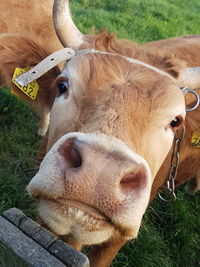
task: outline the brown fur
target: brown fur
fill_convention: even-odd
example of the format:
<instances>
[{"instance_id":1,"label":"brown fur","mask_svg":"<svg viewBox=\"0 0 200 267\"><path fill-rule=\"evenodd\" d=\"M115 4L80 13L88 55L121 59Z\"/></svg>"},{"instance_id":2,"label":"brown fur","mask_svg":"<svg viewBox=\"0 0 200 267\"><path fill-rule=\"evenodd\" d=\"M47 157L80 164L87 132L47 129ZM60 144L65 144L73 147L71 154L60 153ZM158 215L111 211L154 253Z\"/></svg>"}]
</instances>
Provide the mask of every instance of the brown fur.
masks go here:
<instances>
[{"instance_id":1,"label":"brown fur","mask_svg":"<svg viewBox=\"0 0 200 267\"><path fill-rule=\"evenodd\" d=\"M127 241L123 239L119 233L117 232L116 232L112 239L105 243L98 246L94 246L89 253L90 265L96 267L107 267L111 265L113 259L121 248Z\"/></svg>"},{"instance_id":2,"label":"brown fur","mask_svg":"<svg viewBox=\"0 0 200 267\"><path fill-rule=\"evenodd\" d=\"M35 40L41 39L45 45L47 49L50 53L55 52L53 51L63 48L59 41L55 33L53 25L52 14L53 0L37 0L33 1L29 0L24 0L20 1L16 0L9 0L7 1L2 1L1 5L0 16L0 33L26 33ZM15 18L12 21L11 18Z\"/></svg>"},{"instance_id":3,"label":"brown fur","mask_svg":"<svg viewBox=\"0 0 200 267\"><path fill-rule=\"evenodd\" d=\"M200 36L186 36L189 38L180 37L172 38L164 40L157 41L146 43L139 48L141 49L148 50L151 54L151 52L155 53L155 51L159 51L159 52L173 55L178 61L183 60L187 66L192 67L200 66L199 65L200 56L199 53L199 48Z\"/></svg>"}]
</instances>

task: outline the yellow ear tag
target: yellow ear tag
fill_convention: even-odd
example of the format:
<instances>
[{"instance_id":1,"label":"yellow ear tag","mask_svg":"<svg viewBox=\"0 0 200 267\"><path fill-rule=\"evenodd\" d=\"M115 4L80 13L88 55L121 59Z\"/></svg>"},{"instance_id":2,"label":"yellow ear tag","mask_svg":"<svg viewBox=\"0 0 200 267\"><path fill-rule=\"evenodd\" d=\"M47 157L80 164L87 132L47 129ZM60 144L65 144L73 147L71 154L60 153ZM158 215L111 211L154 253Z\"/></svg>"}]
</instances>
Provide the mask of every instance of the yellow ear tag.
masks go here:
<instances>
[{"instance_id":1,"label":"yellow ear tag","mask_svg":"<svg viewBox=\"0 0 200 267\"><path fill-rule=\"evenodd\" d=\"M19 76L24 73L31 69L31 67L28 67L24 69L18 68L15 69L12 79L12 82L25 94L30 98L33 100L35 100L36 99L39 88L39 84L35 81L31 82L31 83L24 86L20 86L14 79L18 76Z\"/></svg>"},{"instance_id":2,"label":"yellow ear tag","mask_svg":"<svg viewBox=\"0 0 200 267\"><path fill-rule=\"evenodd\" d=\"M200 131L195 131L197 132L194 132L192 136L191 145L194 147L200 147Z\"/></svg>"}]
</instances>

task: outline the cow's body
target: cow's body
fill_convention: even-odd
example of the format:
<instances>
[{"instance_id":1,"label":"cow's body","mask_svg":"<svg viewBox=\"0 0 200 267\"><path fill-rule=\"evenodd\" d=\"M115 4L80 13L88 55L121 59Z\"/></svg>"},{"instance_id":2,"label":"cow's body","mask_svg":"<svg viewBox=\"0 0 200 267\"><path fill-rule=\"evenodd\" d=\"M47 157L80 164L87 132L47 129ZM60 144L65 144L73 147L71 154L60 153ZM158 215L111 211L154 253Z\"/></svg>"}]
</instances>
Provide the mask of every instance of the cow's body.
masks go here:
<instances>
[{"instance_id":1,"label":"cow's body","mask_svg":"<svg viewBox=\"0 0 200 267\"><path fill-rule=\"evenodd\" d=\"M76 38L74 49L93 48L111 53L107 55L96 53L83 54L72 58L58 77L59 69L53 69L38 80L42 84L38 98L38 103L43 103L51 112L49 131L43 146L43 154L46 155L41 163L39 171L29 184L28 191L33 196L38 196L37 209L41 221L57 234L65 236L67 241L75 247L80 249L84 245L94 245L90 257L92 267L108 267L116 253L127 240L136 237L140 226L142 217L150 199L154 197L157 191L164 183L170 166L171 152L175 132L182 132L185 118L185 98L179 86L191 85L192 89L199 91L200 83L198 79L192 80L185 79L185 68L200 66L200 56L198 52L200 48L199 37L178 38L155 42L138 47L132 42L121 40L117 40L110 34L104 33L83 37L73 25L74 32L70 35L66 33L66 43L73 44ZM2 76L10 80L14 69L20 65L24 67L37 64L51 51L55 49L53 36L52 43L46 48L40 35L35 38L22 34L0 36L0 54L4 71ZM200 129L200 106L194 111L187 114L185 123L186 127L186 136L180 152L180 166L177 179L177 184L183 183L195 177L195 189L199 189L200 169L200 149L191 147L191 134ZM193 105L195 101L190 93L186 97L186 105ZM140 60L141 64L130 62L122 56L131 57ZM47 90L48 94L43 92L50 87L51 80L55 80L52 91Z\"/></svg>"},{"instance_id":2,"label":"cow's body","mask_svg":"<svg viewBox=\"0 0 200 267\"><path fill-rule=\"evenodd\" d=\"M44 41L47 51L52 52L62 48L62 46L59 41L55 33L52 16L53 0L37 0L33 1L29 0L17 1L19 0L10 0L6 1L2 1L1 5L0 16L0 33L20 33L27 34L33 38L36 38L36 42L39 39Z\"/></svg>"},{"instance_id":3,"label":"cow's body","mask_svg":"<svg viewBox=\"0 0 200 267\"><path fill-rule=\"evenodd\" d=\"M139 48L143 47L145 49L150 49L150 50L163 52L167 54L171 54L174 55L177 60L179 60L183 61L186 66L193 67L199 66L199 55L198 53L199 49L200 35L191 35L187 36L183 36L156 41L150 42L144 44Z\"/></svg>"}]
</instances>

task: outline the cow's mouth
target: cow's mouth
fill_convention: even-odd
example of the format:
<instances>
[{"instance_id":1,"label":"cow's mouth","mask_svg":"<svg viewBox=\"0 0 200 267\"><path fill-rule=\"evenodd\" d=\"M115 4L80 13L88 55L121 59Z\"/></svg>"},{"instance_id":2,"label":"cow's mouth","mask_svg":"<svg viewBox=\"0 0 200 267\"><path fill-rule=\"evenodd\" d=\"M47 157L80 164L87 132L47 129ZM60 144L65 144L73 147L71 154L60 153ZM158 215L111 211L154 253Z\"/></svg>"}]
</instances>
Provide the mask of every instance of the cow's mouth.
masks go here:
<instances>
[{"instance_id":1,"label":"cow's mouth","mask_svg":"<svg viewBox=\"0 0 200 267\"><path fill-rule=\"evenodd\" d=\"M37 204L38 216L51 231L60 236L70 235L74 237L79 242L86 245L90 245L100 243L105 241L109 239L112 235L115 229L115 227L109 218L105 216L102 212L93 207L83 203L77 201L71 200L65 201L65 203L61 200L48 200L40 199Z\"/></svg>"}]
</instances>

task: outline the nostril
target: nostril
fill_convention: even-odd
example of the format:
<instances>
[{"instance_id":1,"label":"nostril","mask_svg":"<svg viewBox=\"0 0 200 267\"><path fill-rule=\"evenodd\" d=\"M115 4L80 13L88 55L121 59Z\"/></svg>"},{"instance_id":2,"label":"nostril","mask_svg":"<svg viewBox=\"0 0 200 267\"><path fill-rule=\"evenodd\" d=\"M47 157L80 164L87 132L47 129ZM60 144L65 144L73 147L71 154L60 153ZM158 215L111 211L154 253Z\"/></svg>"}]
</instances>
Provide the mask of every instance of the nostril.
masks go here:
<instances>
[{"instance_id":1,"label":"nostril","mask_svg":"<svg viewBox=\"0 0 200 267\"><path fill-rule=\"evenodd\" d=\"M135 189L137 190L140 189L144 188L146 185L146 172L144 168L142 167L138 168L138 169L131 173L129 173L125 175L121 178L120 185L123 189L131 191Z\"/></svg>"},{"instance_id":2,"label":"nostril","mask_svg":"<svg viewBox=\"0 0 200 267\"><path fill-rule=\"evenodd\" d=\"M80 154L74 143L74 138L70 138L72 139L67 139L65 143L59 148L59 152L63 155L69 165L69 167L73 168L77 168L81 166L82 162L82 159Z\"/></svg>"},{"instance_id":3,"label":"nostril","mask_svg":"<svg viewBox=\"0 0 200 267\"><path fill-rule=\"evenodd\" d=\"M69 150L69 154L68 161L70 162L71 166L72 167L76 168L81 166L81 157L79 153L76 149L72 147L70 151Z\"/></svg>"}]
</instances>

